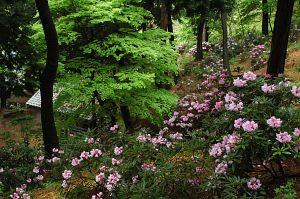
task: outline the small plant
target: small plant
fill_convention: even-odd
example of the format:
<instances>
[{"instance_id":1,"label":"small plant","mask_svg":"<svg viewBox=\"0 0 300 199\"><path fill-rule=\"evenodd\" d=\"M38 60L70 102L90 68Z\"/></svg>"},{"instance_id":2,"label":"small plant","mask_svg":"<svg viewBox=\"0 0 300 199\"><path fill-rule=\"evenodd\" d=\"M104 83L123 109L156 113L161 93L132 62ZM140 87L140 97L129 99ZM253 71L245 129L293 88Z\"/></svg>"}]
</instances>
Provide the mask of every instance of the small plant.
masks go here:
<instances>
[{"instance_id":1,"label":"small plant","mask_svg":"<svg viewBox=\"0 0 300 199\"><path fill-rule=\"evenodd\" d=\"M297 195L294 187L295 185L295 181L293 180L288 180L286 184L279 187L275 189L275 193L276 193L275 199L296 199L297 197Z\"/></svg>"}]
</instances>

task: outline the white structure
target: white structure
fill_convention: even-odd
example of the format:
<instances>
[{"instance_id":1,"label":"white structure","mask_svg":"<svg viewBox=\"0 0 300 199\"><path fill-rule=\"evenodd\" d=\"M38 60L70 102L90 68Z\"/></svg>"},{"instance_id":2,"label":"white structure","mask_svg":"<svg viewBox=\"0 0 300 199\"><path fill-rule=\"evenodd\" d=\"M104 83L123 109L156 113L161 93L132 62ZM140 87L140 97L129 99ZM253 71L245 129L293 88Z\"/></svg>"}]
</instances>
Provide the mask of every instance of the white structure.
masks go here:
<instances>
[{"instance_id":1,"label":"white structure","mask_svg":"<svg viewBox=\"0 0 300 199\"><path fill-rule=\"evenodd\" d=\"M41 99L40 90L39 90L26 102L26 106L27 105L35 107L41 108ZM57 99L58 94L59 93L53 93L53 101L55 101L56 97Z\"/></svg>"}]
</instances>

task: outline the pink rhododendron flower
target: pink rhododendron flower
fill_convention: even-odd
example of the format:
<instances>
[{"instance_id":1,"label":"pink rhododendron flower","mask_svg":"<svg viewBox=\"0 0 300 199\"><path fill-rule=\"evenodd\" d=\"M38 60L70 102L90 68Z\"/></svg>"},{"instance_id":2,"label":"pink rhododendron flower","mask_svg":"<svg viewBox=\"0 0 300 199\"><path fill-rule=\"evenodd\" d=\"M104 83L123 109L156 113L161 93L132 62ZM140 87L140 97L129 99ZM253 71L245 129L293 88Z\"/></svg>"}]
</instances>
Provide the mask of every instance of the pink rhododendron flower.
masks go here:
<instances>
[{"instance_id":1,"label":"pink rhododendron flower","mask_svg":"<svg viewBox=\"0 0 300 199\"><path fill-rule=\"evenodd\" d=\"M116 155L120 155L123 151L123 147L117 147L117 145L114 149L114 154Z\"/></svg>"},{"instance_id":2,"label":"pink rhododendron flower","mask_svg":"<svg viewBox=\"0 0 300 199\"><path fill-rule=\"evenodd\" d=\"M63 178L66 180L70 179L72 176L72 171L70 170L64 170L64 172L62 174Z\"/></svg>"},{"instance_id":3,"label":"pink rhododendron flower","mask_svg":"<svg viewBox=\"0 0 300 199\"><path fill-rule=\"evenodd\" d=\"M80 164L81 160L77 159L79 158L74 158L73 160L72 158L71 164L72 166L76 166Z\"/></svg>"},{"instance_id":4,"label":"pink rhododendron flower","mask_svg":"<svg viewBox=\"0 0 300 199\"><path fill-rule=\"evenodd\" d=\"M52 161L53 163L59 161L61 159L58 157L54 156L52 159Z\"/></svg>"},{"instance_id":5,"label":"pink rhododendron flower","mask_svg":"<svg viewBox=\"0 0 300 199\"><path fill-rule=\"evenodd\" d=\"M253 121L247 121L243 123L242 126L243 130L247 132L253 132L258 128L258 124Z\"/></svg>"},{"instance_id":6,"label":"pink rhododendron flower","mask_svg":"<svg viewBox=\"0 0 300 199\"><path fill-rule=\"evenodd\" d=\"M225 84L225 79L221 78L218 82L218 84L223 85Z\"/></svg>"},{"instance_id":7,"label":"pink rhododendron flower","mask_svg":"<svg viewBox=\"0 0 300 199\"><path fill-rule=\"evenodd\" d=\"M35 178L39 181L41 181L45 178L44 177L43 175L39 175Z\"/></svg>"},{"instance_id":8,"label":"pink rhododendron flower","mask_svg":"<svg viewBox=\"0 0 300 199\"><path fill-rule=\"evenodd\" d=\"M89 144L93 144L94 142L94 138L86 138L85 141L86 142Z\"/></svg>"},{"instance_id":9,"label":"pink rhododendron flower","mask_svg":"<svg viewBox=\"0 0 300 199\"><path fill-rule=\"evenodd\" d=\"M88 159L90 154L88 153L90 152L83 151L80 156L81 159Z\"/></svg>"},{"instance_id":10,"label":"pink rhododendron flower","mask_svg":"<svg viewBox=\"0 0 300 199\"><path fill-rule=\"evenodd\" d=\"M247 73L246 71L243 75L243 78L246 80L251 80L252 81L256 80L256 74L252 73L254 72L249 71Z\"/></svg>"},{"instance_id":11,"label":"pink rhododendron flower","mask_svg":"<svg viewBox=\"0 0 300 199\"><path fill-rule=\"evenodd\" d=\"M274 85L267 85L266 83L262 86L261 87L262 91L265 93L272 93L277 90L277 87Z\"/></svg>"},{"instance_id":12,"label":"pink rhododendron flower","mask_svg":"<svg viewBox=\"0 0 300 199\"><path fill-rule=\"evenodd\" d=\"M112 189L116 186L119 181L121 177L121 176L118 172L114 172L112 173L108 176L106 185L105 186L108 191L112 191Z\"/></svg>"},{"instance_id":13,"label":"pink rhododendron flower","mask_svg":"<svg viewBox=\"0 0 300 199\"><path fill-rule=\"evenodd\" d=\"M230 103L225 105L226 110L235 111L239 111L243 109L243 103L241 102L237 103L233 102Z\"/></svg>"},{"instance_id":14,"label":"pink rhododendron flower","mask_svg":"<svg viewBox=\"0 0 300 199\"><path fill-rule=\"evenodd\" d=\"M222 102L224 101L218 101L217 103L216 101L215 108L216 110L220 110L224 103Z\"/></svg>"},{"instance_id":15,"label":"pink rhododendron flower","mask_svg":"<svg viewBox=\"0 0 300 199\"><path fill-rule=\"evenodd\" d=\"M99 149L92 149L90 152L91 156L94 157L100 157L102 155L102 151Z\"/></svg>"},{"instance_id":16,"label":"pink rhododendron flower","mask_svg":"<svg viewBox=\"0 0 300 199\"><path fill-rule=\"evenodd\" d=\"M278 118L277 118L274 116L273 116L267 120L267 124L272 128L277 128L281 127L282 121Z\"/></svg>"},{"instance_id":17,"label":"pink rhododendron flower","mask_svg":"<svg viewBox=\"0 0 300 199\"><path fill-rule=\"evenodd\" d=\"M24 193L24 190L21 188L17 187L16 190L17 193L20 194Z\"/></svg>"},{"instance_id":18,"label":"pink rhododendron flower","mask_svg":"<svg viewBox=\"0 0 300 199\"><path fill-rule=\"evenodd\" d=\"M213 145L210 150L209 153L210 156L217 157L222 155L223 151L223 149L222 151L223 147L221 143L217 143Z\"/></svg>"},{"instance_id":19,"label":"pink rhododendron flower","mask_svg":"<svg viewBox=\"0 0 300 199\"><path fill-rule=\"evenodd\" d=\"M237 128L241 128L244 120L243 118L239 118L235 120L234 123L234 127Z\"/></svg>"},{"instance_id":20,"label":"pink rhododendron flower","mask_svg":"<svg viewBox=\"0 0 300 199\"><path fill-rule=\"evenodd\" d=\"M234 79L233 84L235 86L241 88L239 87L244 87L246 85L247 81L245 80L243 80L238 77L237 79Z\"/></svg>"},{"instance_id":21,"label":"pink rhododendron flower","mask_svg":"<svg viewBox=\"0 0 300 199\"><path fill-rule=\"evenodd\" d=\"M276 140L280 142L281 143L286 143L291 142L292 138L291 137L288 133L289 132L279 132L281 133L277 133L276 136Z\"/></svg>"},{"instance_id":22,"label":"pink rhododendron flower","mask_svg":"<svg viewBox=\"0 0 300 199\"><path fill-rule=\"evenodd\" d=\"M105 174L102 172L101 171L98 175L97 174L95 179L97 183L99 183L103 182L105 178Z\"/></svg>"},{"instance_id":23,"label":"pink rhododendron flower","mask_svg":"<svg viewBox=\"0 0 300 199\"><path fill-rule=\"evenodd\" d=\"M141 135L141 133L136 139L138 142L143 143L141 142L146 142L147 140L146 136L145 135Z\"/></svg>"},{"instance_id":24,"label":"pink rhododendron flower","mask_svg":"<svg viewBox=\"0 0 300 199\"><path fill-rule=\"evenodd\" d=\"M24 194L22 195L23 199L30 199L30 195L28 194Z\"/></svg>"},{"instance_id":25,"label":"pink rhododendron flower","mask_svg":"<svg viewBox=\"0 0 300 199\"><path fill-rule=\"evenodd\" d=\"M222 162L220 163L216 166L215 171L216 175L218 175L225 174L228 168L228 164L226 162Z\"/></svg>"},{"instance_id":26,"label":"pink rhododendron flower","mask_svg":"<svg viewBox=\"0 0 300 199\"><path fill-rule=\"evenodd\" d=\"M115 126L110 127L110 131L114 131L118 129L119 128L117 124L113 125Z\"/></svg>"},{"instance_id":27,"label":"pink rhododendron flower","mask_svg":"<svg viewBox=\"0 0 300 199\"><path fill-rule=\"evenodd\" d=\"M139 176L137 175L135 176L133 176L132 179L133 184L136 184L138 181Z\"/></svg>"},{"instance_id":28,"label":"pink rhododendron flower","mask_svg":"<svg viewBox=\"0 0 300 199\"><path fill-rule=\"evenodd\" d=\"M60 150L57 148L53 148L52 151L54 153L56 153Z\"/></svg>"},{"instance_id":29,"label":"pink rhododendron flower","mask_svg":"<svg viewBox=\"0 0 300 199\"><path fill-rule=\"evenodd\" d=\"M91 199L103 199L103 193L101 192L97 193L96 195L92 195Z\"/></svg>"},{"instance_id":30,"label":"pink rhododendron flower","mask_svg":"<svg viewBox=\"0 0 300 199\"><path fill-rule=\"evenodd\" d=\"M237 100L236 96L237 98L237 96L234 92L230 91L225 95L225 102L230 103L228 102L233 102Z\"/></svg>"},{"instance_id":31,"label":"pink rhododendron flower","mask_svg":"<svg viewBox=\"0 0 300 199\"><path fill-rule=\"evenodd\" d=\"M20 197L17 193L13 193L13 194L9 196L13 199L19 199Z\"/></svg>"},{"instance_id":32,"label":"pink rhododendron flower","mask_svg":"<svg viewBox=\"0 0 300 199\"><path fill-rule=\"evenodd\" d=\"M183 138L183 134L176 132L175 134L170 134L170 136L169 134L170 138L177 140L182 140Z\"/></svg>"},{"instance_id":33,"label":"pink rhododendron flower","mask_svg":"<svg viewBox=\"0 0 300 199\"><path fill-rule=\"evenodd\" d=\"M119 159L112 158L112 165L120 165L122 162L122 160L117 160Z\"/></svg>"},{"instance_id":34,"label":"pink rhododendron flower","mask_svg":"<svg viewBox=\"0 0 300 199\"><path fill-rule=\"evenodd\" d=\"M296 136L300 136L300 129L296 128L295 127L293 134Z\"/></svg>"},{"instance_id":35,"label":"pink rhododendron flower","mask_svg":"<svg viewBox=\"0 0 300 199\"><path fill-rule=\"evenodd\" d=\"M291 91L294 96L296 97L300 97L300 87L293 86Z\"/></svg>"},{"instance_id":36,"label":"pink rhododendron flower","mask_svg":"<svg viewBox=\"0 0 300 199\"><path fill-rule=\"evenodd\" d=\"M34 167L33 172L33 173L37 173L35 174L39 173L40 169L39 171L39 167Z\"/></svg>"},{"instance_id":37,"label":"pink rhododendron flower","mask_svg":"<svg viewBox=\"0 0 300 199\"><path fill-rule=\"evenodd\" d=\"M257 190L261 187L261 183L259 179L257 179L254 177L252 177L247 183L248 188L253 190Z\"/></svg>"}]
</instances>

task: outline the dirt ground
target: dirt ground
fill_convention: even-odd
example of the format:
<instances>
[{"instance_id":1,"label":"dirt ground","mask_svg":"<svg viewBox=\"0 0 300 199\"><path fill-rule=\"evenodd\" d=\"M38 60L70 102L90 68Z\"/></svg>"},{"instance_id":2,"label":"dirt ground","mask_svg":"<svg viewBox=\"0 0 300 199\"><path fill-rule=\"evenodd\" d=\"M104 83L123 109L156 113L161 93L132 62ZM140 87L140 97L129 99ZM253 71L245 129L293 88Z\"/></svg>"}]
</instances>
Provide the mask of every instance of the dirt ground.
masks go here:
<instances>
[{"instance_id":1,"label":"dirt ground","mask_svg":"<svg viewBox=\"0 0 300 199\"><path fill-rule=\"evenodd\" d=\"M23 138L24 136L21 129L22 129L22 124L18 123L12 123L12 118L4 118L3 116L4 110L1 110L0 108L0 133L4 134L2 133L6 132L9 133L9 138L17 143L19 143L23 141ZM32 123L34 129L36 129L40 128L40 114L39 109L31 108L29 108L25 110L24 114L27 115L33 116L33 120L29 123ZM0 137L0 149L6 145L5 139L4 141L2 137ZM29 141L31 142L35 142L36 137L35 139L34 137Z\"/></svg>"}]
</instances>

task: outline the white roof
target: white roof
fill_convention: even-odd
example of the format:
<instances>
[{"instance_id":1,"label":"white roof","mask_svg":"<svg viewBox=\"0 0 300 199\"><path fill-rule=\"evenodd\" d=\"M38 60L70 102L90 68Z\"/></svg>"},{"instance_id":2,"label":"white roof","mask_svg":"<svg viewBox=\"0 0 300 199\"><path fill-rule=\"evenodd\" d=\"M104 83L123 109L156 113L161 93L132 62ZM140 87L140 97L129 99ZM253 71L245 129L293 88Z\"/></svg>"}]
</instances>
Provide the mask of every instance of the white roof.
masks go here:
<instances>
[{"instance_id":1,"label":"white roof","mask_svg":"<svg viewBox=\"0 0 300 199\"><path fill-rule=\"evenodd\" d=\"M41 99L40 90L38 90L26 103L26 105L32 106L36 107L41 108ZM55 101L56 97L57 99L58 94L59 93L53 93L53 101Z\"/></svg>"}]
</instances>

